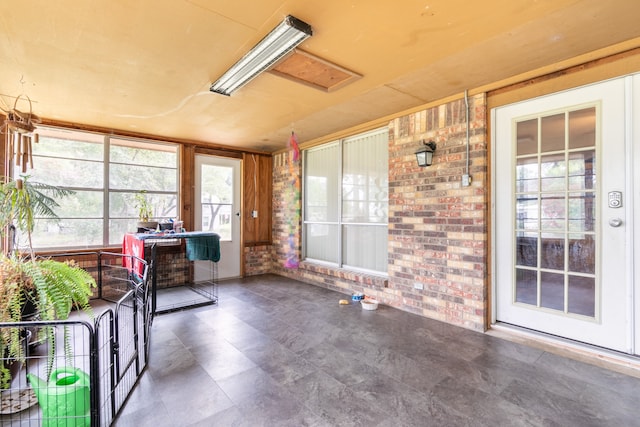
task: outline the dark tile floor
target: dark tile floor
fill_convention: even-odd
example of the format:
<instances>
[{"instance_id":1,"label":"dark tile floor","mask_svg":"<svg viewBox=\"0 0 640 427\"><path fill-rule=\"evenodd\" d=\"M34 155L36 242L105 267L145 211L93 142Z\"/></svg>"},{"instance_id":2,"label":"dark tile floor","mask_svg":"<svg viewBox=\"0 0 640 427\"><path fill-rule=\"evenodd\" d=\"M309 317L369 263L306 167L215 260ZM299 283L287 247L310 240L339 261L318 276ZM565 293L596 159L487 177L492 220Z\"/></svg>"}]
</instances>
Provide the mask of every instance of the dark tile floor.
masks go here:
<instances>
[{"instance_id":1,"label":"dark tile floor","mask_svg":"<svg viewBox=\"0 0 640 427\"><path fill-rule=\"evenodd\" d=\"M222 283L219 288L220 304L161 315L153 321L149 366L114 425L122 426L435 426L640 426L640 379L579 362L499 338L459 328L383 306L375 311L364 311L355 303L343 307L337 302L346 295L276 276L267 275Z\"/></svg>"}]
</instances>

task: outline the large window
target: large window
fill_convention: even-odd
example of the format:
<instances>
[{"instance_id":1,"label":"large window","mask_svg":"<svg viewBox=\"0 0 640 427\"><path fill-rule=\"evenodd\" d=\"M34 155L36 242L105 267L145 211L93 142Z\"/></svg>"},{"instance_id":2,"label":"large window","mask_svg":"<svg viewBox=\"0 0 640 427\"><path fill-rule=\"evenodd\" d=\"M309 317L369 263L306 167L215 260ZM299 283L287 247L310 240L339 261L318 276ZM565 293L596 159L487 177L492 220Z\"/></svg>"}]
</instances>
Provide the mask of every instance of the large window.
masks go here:
<instances>
[{"instance_id":1,"label":"large window","mask_svg":"<svg viewBox=\"0 0 640 427\"><path fill-rule=\"evenodd\" d=\"M304 155L304 215L303 228L305 259L353 269L387 274L388 184L388 130L382 129L305 150Z\"/></svg>"},{"instance_id":2,"label":"large window","mask_svg":"<svg viewBox=\"0 0 640 427\"><path fill-rule=\"evenodd\" d=\"M33 158L35 167L27 172L30 180L73 190L75 194L58 200L60 206L55 212L61 219L57 221L36 218L36 228L33 235L33 245L36 250L52 249L85 248L120 245L125 232L136 231L137 215L134 198L138 192L145 191L147 198L154 207L154 220L161 220L177 217L178 171L177 145L144 140L130 139L101 134L61 129L39 127L40 142L33 145ZM18 236L16 245L23 248L26 244L25 236ZM20 171L14 171L14 176L21 175Z\"/></svg>"}]
</instances>

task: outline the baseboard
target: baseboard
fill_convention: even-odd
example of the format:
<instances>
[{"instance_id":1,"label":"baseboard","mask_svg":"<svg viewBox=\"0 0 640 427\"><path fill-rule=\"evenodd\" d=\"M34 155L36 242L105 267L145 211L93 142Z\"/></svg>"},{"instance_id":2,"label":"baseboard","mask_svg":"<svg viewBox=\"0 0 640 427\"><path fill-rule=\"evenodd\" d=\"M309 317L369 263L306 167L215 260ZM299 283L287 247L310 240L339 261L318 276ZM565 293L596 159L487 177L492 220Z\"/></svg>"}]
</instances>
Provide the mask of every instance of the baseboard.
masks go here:
<instances>
[{"instance_id":1,"label":"baseboard","mask_svg":"<svg viewBox=\"0 0 640 427\"><path fill-rule=\"evenodd\" d=\"M492 324L487 334L538 348L545 351L608 369L628 375L640 378L640 357L626 354L558 337L503 323Z\"/></svg>"}]
</instances>

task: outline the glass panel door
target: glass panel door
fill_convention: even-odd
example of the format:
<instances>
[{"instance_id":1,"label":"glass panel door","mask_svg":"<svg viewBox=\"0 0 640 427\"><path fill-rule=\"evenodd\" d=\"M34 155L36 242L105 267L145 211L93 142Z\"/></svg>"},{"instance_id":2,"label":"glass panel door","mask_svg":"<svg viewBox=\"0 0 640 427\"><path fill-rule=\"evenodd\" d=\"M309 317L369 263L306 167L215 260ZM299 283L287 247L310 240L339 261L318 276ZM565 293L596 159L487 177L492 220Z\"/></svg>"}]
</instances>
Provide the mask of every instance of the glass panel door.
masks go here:
<instances>
[{"instance_id":1,"label":"glass panel door","mask_svg":"<svg viewBox=\"0 0 640 427\"><path fill-rule=\"evenodd\" d=\"M617 194L626 199L631 146L625 129L632 119L628 106L629 79L622 78L529 100L495 109L492 113L493 142L492 147L494 214L493 223L493 267L495 306L494 321L514 325L628 353L634 353L632 266L627 234L633 219L631 206L611 205L607 200Z\"/></svg>"},{"instance_id":2,"label":"glass panel door","mask_svg":"<svg viewBox=\"0 0 640 427\"><path fill-rule=\"evenodd\" d=\"M218 275L219 279L239 277L241 273L240 266L241 255L239 202L240 198L240 160L206 155L197 155L195 159L195 205L194 209L196 230L212 231L220 235L221 239L220 245L221 257L218 267ZM195 261L194 272L195 281L209 280L210 268L205 264L209 261Z\"/></svg>"}]
</instances>

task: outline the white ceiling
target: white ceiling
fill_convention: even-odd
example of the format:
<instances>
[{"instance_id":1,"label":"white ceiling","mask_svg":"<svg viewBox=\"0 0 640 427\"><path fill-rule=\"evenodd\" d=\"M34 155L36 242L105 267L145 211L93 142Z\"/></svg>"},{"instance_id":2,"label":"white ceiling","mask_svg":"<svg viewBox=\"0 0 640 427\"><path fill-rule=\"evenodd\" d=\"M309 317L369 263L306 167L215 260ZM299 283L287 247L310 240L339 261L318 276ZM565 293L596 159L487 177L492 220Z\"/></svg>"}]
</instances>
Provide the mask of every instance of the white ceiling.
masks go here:
<instances>
[{"instance_id":1,"label":"white ceiling","mask_svg":"<svg viewBox=\"0 0 640 427\"><path fill-rule=\"evenodd\" d=\"M284 148L291 130L304 142L433 101L582 55L593 51L640 37L640 2L636 0L400 0L232 0L24 0L20 2L0 1L0 107L13 107L16 95L25 94L32 100L33 112L46 119L131 132L269 152ZM315 34L301 45L301 49L362 75L361 79L330 94L265 72L228 98L208 91L210 84L275 26L289 13L311 25ZM17 109L28 110L28 104L21 99Z\"/></svg>"}]
</instances>

